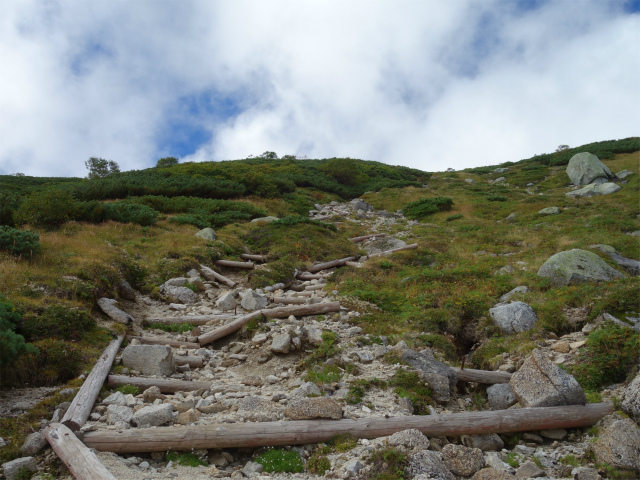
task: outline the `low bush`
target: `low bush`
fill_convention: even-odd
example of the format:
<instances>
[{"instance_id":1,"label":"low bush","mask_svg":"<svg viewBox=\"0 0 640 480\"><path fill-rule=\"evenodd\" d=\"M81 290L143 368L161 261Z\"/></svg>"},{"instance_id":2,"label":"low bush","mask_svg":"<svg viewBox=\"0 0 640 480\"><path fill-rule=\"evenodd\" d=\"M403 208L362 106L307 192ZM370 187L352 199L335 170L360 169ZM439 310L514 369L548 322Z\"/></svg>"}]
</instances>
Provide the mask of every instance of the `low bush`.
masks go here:
<instances>
[{"instance_id":1,"label":"low bush","mask_svg":"<svg viewBox=\"0 0 640 480\"><path fill-rule=\"evenodd\" d=\"M147 206L134 203L124 202L103 203L104 215L105 220L111 220L123 223L135 223L144 226L148 226L153 224L157 221L158 213L157 211Z\"/></svg>"},{"instance_id":2,"label":"low bush","mask_svg":"<svg viewBox=\"0 0 640 480\"><path fill-rule=\"evenodd\" d=\"M401 480L405 478L405 471L409 464L409 459L406 453L391 447L380 449L376 449L368 459L371 464L370 475L371 480Z\"/></svg>"},{"instance_id":3,"label":"low bush","mask_svg":"<svg viewBox=\"0 0 640 480\"><path fill-rule=\"evenodd\" d=\"M439 212L450 210L453 204L453 199L446 197L434 197L423 199L408 203L403 209L403 214L408 218L415 220L420 220Z\"/></svg>"},{"instance_id":4,"label":"low bush","mask_svg":"<svg viewBox=\"0 0 640 480\"><path fill-rule=\"evenodd\" d=\"M487 200L493 202L505 202L509 199L507 197L498 195L489 195L488 197L487 195Z\"/></svg>"},{"instance_id":5,"label":"low bush","mask_svg":"<svg viewBox=\"0 0 640 480\"><path fill-rule=\"evenodd\" d=\"M55 338L78 341L85 337L85 335L96 327L96 322L86 311L73 308L69 308L62 305L52 305L40 312L25 314L20 324L19 330L28 340L36 340L44 338Z\"/></svg>"},{"instance_id":6,"label":"low bush","mask_svg":"<svg viewBox=\"0 0 640 480\"><path fill-rule=\"evenodd\" d=\"M14 255L22 255L30 257L39 252L40 248L39 235L32 232L20 230L6 226L0 226L0 249L8 252Z\"/></svg>"},{"instance_id":7,"label":"low bush","mask_svg":"<svg viewBox=\"0 0 640 480\"><path fill-rule=\"evenodd\" d=\"M13 305L7 298L0 294L0 368L5 367L15 362L17 358L24 354L33 353L37 353L37 349L33 345L26 343L23 336L15 332L17 325L21 322L21 317L19 313L15 311Z\"/></svg>"},{"instance_id":8,"label":"low bush","mask_svg":"<svg viewBox=\"0 0 640 480\"><path fill-rule=\"evenodd\" d=\"M65 382L79 375L85 366L85 364L82 353L78 345L73 343L62 340L50 339L46 339L35 342L33 344L40 352L36 360L35 370L34 374L36 382L40 384L50 385Z\"/></svg>"}]
</instances>

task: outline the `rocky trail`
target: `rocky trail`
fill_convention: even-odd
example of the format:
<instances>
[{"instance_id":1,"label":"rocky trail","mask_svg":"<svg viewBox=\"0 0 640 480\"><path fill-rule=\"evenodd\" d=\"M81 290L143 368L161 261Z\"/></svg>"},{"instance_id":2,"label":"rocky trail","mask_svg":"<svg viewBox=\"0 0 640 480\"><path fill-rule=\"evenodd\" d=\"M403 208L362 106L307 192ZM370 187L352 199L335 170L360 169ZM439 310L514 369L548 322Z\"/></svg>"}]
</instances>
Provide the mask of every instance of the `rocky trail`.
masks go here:
<instances>
[{"instance_id":1,"label":"rocky trail","mask_svg":"<svg viewBox=\"0 0 640 480\"><path fill-rule=\"evenodd\" d=\"M416 406L387 386L401 366L416 372L432 389L435 402L428 407L431 416L480 411L584 404L587 400L575 379L557 366L574 363L593 324L567 336L539 341L538 347L530 357L505 354L498 369L506 379L489 386L459 381L455 369L448 368L431 348L415 353L402 341L393 346L385 336L373 338L352 323L362 312L342 306L340 295L325 286L332 269L298 275L296 283L253 290L245 286L246 268L217 267L217 277L206 266L165 282L160 292L171 301L167 303L131 291L127 299L100 305L111 318L130 325L128 343L117 355L108 385L140 385L140 395L117 392L98 398L86 422L76 434L90 447L99 444L101 432L118 433L139 429L152 432L190 426L224 426L262 422L412 417ZM521 433L509 449L502 434L427 437L413 428L380 438L354 440L352 448L342 451L329 449L325 455L331 465L324 474L300 473L265 473L255 457L266 449L242 446L191 450L204 464L196 467L181 466L176 458L168 458L167 451L153 451L140 443L122 447L119 453L96 451L99 461L118 479L302 478L374 478L374 467L367 460L374 452L390 446L409 456L409 473L416 479L447 479L572 478L587 480L601 478L594 461L640 469L640 435L634 421L614 413L601 422L597 443L593 430L552 428ZM386 234L402 215L377 211L359 199L348 203L319 206L309 214L312 219L327 220L336 215L361 223L374 238L363 239L361 245L371 256L407 246L406 242ZM303 361L327 345L327 331L334 339L334 353L322 364L336 366L342 378L329 378L320 386L304 378ZM27 439L24 458L10 462L37 470L58 461L40 431ZM603 393L603 402L612 402L615 396L638 408L639 378L626 389L614 386ZM193 329L185 333L168 333L159 329L144 328L145 323L193 323ZM246 319L245 326L210 342L212 332ZM307 461L316 449L315 443L290 447ZM5 478L16 478L17 466L4 464ZM51 421L61 421L69 405L60 405ZM266 314L267 322L252 322L251 312ZM361 398L353 401L355 379L362 385ZM271 314L283 306L301 314ZM479 391L486 388L488 404L478 403ZM307 316L304 309L324 308L328 311ZM406 230L395 235L411 239L411 221ZM355 266L367 261L365 257L346 261ZM72 478L63 465L59 478ZM269 268L258 261L251 268ZM498 309L518 302L497 304ZM400 359L403 363L389 363L390 358Z\"/></svg>"}]
</instances>

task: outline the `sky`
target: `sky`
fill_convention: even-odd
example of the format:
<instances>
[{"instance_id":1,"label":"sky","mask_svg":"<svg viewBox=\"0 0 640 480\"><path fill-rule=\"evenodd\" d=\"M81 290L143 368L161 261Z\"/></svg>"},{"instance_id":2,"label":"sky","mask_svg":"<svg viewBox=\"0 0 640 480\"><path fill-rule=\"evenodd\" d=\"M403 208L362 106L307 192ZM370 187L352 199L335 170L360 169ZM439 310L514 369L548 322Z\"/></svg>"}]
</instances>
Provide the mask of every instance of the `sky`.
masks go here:
<instances>
[{"instance_id":1,"label":"sky","mask_svg":"<svg viewBox=\"0 0 640 480\"><path fill-rule=\"evenodd\" d=\"M22 173L34 176L87 176L85 161L93 156L115 161L122 171L150 168L162 157L173 156L184 162L234 160L268 151L308 158L351 157L434 171L492 165L552 152L562 143L570 146L640 135L640 0L102 0L1 0L0 15L0 174Z\"/></svg>"}]
</instances>

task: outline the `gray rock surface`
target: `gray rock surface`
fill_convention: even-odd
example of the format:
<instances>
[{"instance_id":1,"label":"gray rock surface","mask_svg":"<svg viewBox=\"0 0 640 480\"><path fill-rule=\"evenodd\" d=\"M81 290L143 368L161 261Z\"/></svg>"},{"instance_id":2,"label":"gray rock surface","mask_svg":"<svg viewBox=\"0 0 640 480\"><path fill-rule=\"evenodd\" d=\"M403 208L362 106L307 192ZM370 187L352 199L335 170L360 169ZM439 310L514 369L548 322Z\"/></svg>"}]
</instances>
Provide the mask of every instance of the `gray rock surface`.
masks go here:
<instances>
[{"instance_id":1,"label":"gray rock surface","mask_svg":"<svg viewBox=\"0 0 640 480\"><path fill-rule=\"evenodd\" d=\"M363 245L363 248L370 254L374 254L394 249L403 247L407 245L407 243L399 239L395 238L391 236L386 236L388 237L377 238L370 241Z\"/></svg>"},{"instance_id":2,"label":"gray rock surface","mask_svg":"<svg viewBox=\"0 0 640 480\"><path fill-rule=\"evenodd\" d=\"M428 449L430 444L429 438L422 433L422 432L416 429L407 429L393 434L387 438L387 443L392 446L403 446L408 449Z\"/></svg>"},{"instance_id":3,"label":"gray rock surface","mask_svg":"<svg viewBox=\"0 0 640 480\"><path fill-rule=\"evenodd\" d=\"M627 258L617 253L609 253L610 258L613 260L625 270L632 275L636 275L636 276L640 275L640 261L632 259Z\"/></svg>"},{"instance_id":4,"label":"gray rock surface","mask_svg":"<svg viewBox=\"0 0 640 480\"><path fill-rule=\"evenodd\" d=\"M263 472L263 465L259 463L250 461L245 464L245 465L242 470L242 473L247 477L251 477L255 475L255 474L259 474Z\"/></svg>"},{"instance_id":5,"label":"gray rock surface","mask_svg":"<svg viewBox=\"0 0 640 480\"><path fill-rule=\"evenodd\" d=\"M507 409L518 402L509 384L494 384L487 388L487 394L488 400L491 410L502 410Z\"/></svg>"},{"instance_id":6,"label":"gray rock surface","mask_svg":"<svg viewBox=\"0 0 640 480\"><path fill-rule=\"evenodd\" d=\"M434 393L434 400L441 402L447 402L451 398L450 393L452 388L454 388L457 382L457 374L451 368L435 359L432 354L427 352L419 353L412 350L404 350L401 355L402 360L418 370L423 381L427 382Z\"/></svg>"},{"instance_id":7,"label":"gray rock surface","mask_svg":"<svg viewBox=\"0 0 640 480\"><path fill-rule=\"evenodd\" d=\"M223 311L227 311L235 309L237 305L236 299L235 298L233 292L226 292L220 296L216 302L216 306Z\"/></svg>"},{"instance_id":8,"label":"gray rock surface","mask_svg":"<svg viewBox=\"0 0 640 480\"><path fill-rule=\"evenodd\" d=\"M615 468L628 469L634 470L640 472L640 430L636 424L629 418L620 418L614 414L607 417L601 421L603 426L600 430L597 440L592 446L592 450L598 463L607 463Z\"/></svg>"},{"instance_id":9,"label":"gray rock surface","mask_svg":"<svg viewBox=\"0 0 640 480\"><path fill-rule=\"evenodd\" d=\"M4 471L4 475L7 480L16 480L18 477L18 475L23 468L27 468L30 472L37 472L37 467L36 460L33 456L24 457L15 459L6 463L2 464Z\"/></svg>"},{"instance_id":10,"label":"gray rock surface","mask_svg":"<svg viewBox=\"0 0 640 480\"><path fill-rule=\"evenodd\" d=\"M460 445L448 444L443 447L441 452L441 456L444 463L448 470L455 475L467 477L470 477L485 466L484 458L481 450L477 448L470 448Z\"/></svg>"},{"instance_id":11,"label":"gray rock surface","mask_svg":"<svg viewBox=\"0 0 640 480\"><path fill-rule=\"evenodd\" d=\"M587 467L579 467L572 469L571 473L574 480L601 480L602 478L596 469Z\"/></svg>"},{"instance_id":12,"label":"gray rock surface","mask_svg":"<svg viewBox=\"0 0 640 480\"><path fill-rule=\"evenodd\" d=\"M476 448L482 450L483 452L488 451L499 451L504 447L504 443L498 434L481 434L479 435L473 435L463 436L462 440L464 445L470 448Z\"/></svg>"},{"instance_id":13,"label":"gray rock surface","mask_svg":"<svg viewBox=\"0 0 640 480\"><path fill-rule=\"evenodd\" d=\"M534 462L529 460L522 464L516 471L516 478L521 479L525 479L542 477L546 475L544 471L537 466Z\"/></svg>"},{"instance_id":14,"label":"gray rock surface","mask_svg":"<svg viewBox=\"0 0 640 480\"><path fill-rule=\"evenodd\" d=\"M281 334L273 335L272 344L269 349L275 353L281 353L285 354L289 353L291 346L291 342L292 338L290 334L286 333Z\"/></svg>"},{"instance_id":15,"label":"gray rock surface","mask_svg":"<svg viewBox=\"0 0 640 480\"><path fill-rule=\"evenodd\" d=\"M507 334L519 333L529 330L533 328L538 319L537 315L529 305L523 302L517 301L507 304L500 304L495 307L490 309L489 313L496 325Z\"/></svg>"},{"instance_id":16,"label":"gray rock surface","mask_svg":"<svg viewBox=\"0 0 640 480\"><path fill-rule=\"evenodd\" d=\"M515 477L503 471L496 470L492 468L485 468L475 473L471 480L513 480Z\"/></svg>"},{"instance_id":17,"label":"gray rock surface","mask_svg":"<svg viewBox=\"0 0 640 480\"><path fill-rule=\"evenodd\" d=\"M640 420L640 372L624 391L623 398L621 404L623 411L639 420Z\"/></svg>"},{"instance_id":18,"label":"gray rock surface","mask_svg":"<svg viewBox=\"0 0 640 480\"><path fill-rule=\"evenodd\" d=\"M584 392L574 377L550 361L541 351L536 349L525 361L521 368L512 375L509 384L520 404L524 407L540 407L581 404L587 401Z\"/></svg>"},{"instance_id":19,"label":"gray rock surface","mask_svg":"<svg viewBox=\"0 0 640 480\"><path fill-rule=\"evenodd\" d=\"M20 450L21 453L26 456L31 456L35 455L46 447L48 443L42 432L34 432L27 436Z\"/></svg>"},{"instance_id":20,"label":"gray rock surface","mask_svg":"<svg viewBox=\"0 0 640 480\"><path fill-rule=\"evenodd\" d=\"M573 190L564 194L568 197L575 198L588 198L593 196L602 195L607 195L619 191L622 187L614 183L609 182L598 185L590 184L582 188L577 190Z\"/></svg>"},{"instance_id":21,"label":"gray rock surface","mask_svg":"<svg viewBox=\"0 0 640 480\"><path fill-rule=\"evenodd\" d=\"M342 419L342 408L334 399L327 397L313 397L311 398L305 398L292 402L285 410L284 415L293 420L303 420L320 418L329 419Z\"/></svg>"},{"instance_id":22,"label":"gray rock surface","mask_svg":"<svg viewBox=\"0 0 640 480\"><path fill-rule=\"evenodd\" d=\"M629 170L624 170L619 172L618 172L614 175L619 179L624 179L629 176L634 175L634 172Z\"/></svg>"},{"instance_id":23,"label":"gray rock surface","mask_svg":"<svg viewBox=\"0 0 640 480\"><path fill-rule=\"evenodd\" d=\"M164 292L167 297L171 302L181 304L188 305L192 305L198 301L198 295L192 290L186 287L179 286L165 286Z\"/></svg>"},{"instance_id":24,"label":"gray rock surface","mask_svg":"<svg viewBox=\"0 0 640 480\"><path fill-rule=\"evenodd\" d=\"M209 227L210 228L205 228L201 230L194 234L196 236L202 238L206 240L212 241L216 240L216 233L214 229Z\"/></svg>"},{"instance_id":25,"label":"gray rock surface","mask_svg":"<svg viewBox=\"0 0 640 480\"><path fill-rule=\"evenodd\" d=\"M133 415L133 411L130 407L119 405L112 404L107 407L107 423L111 425L115 424L119 422L123 422L128 424L132 419Z\"/></svg>"},{"instance_id":26,"label":"gray rock surface","mask_svg":"<svg viewBox=\"0 0 640 480\"><path fill-rule=\"evenodd\" d=\"M258 222L266 223L270 223L270 222L278 220L278 217L272 216L266 216L268 217L264 217L256 218L251 220L251 223L260 223Z\"/></svg>"},{"instance_id":27,"label":"gray rock surface","mask_svg":"<svg viewBox=\"0 0 640 480\"><path fill-rule=\"evenodd\" d=\"M306 398L310 395L314 395L318 396L322 393L319 388L315 383L311 382L306 382L299 387L291 391L288 395L289 401L294 401L300 399Z\"/></svg>"},{"instance_id":28,"label":"gray rock surface","mask_svg":"<svg viewBox=\"0 0 640 480\"><path fill-rule=\"evenodd\" d=\"M267 297L256 292L252 290L246 290L242 295L241 305L245 310L252 311L259 310L265 308L268 303Z\"/></svg>"},{"instance_id":29,"label":"gray rock surface","mask_svg":"<svg viewBox=\"0 0 640 480\"><path fill-rule=\"evenodd\" d=\"M414 478L423 475L427 475L423 478L429 478L441 480L455 480L454 475L449 471L438 453L430 450L422 450L415 454L410 456L409 464L407 468L408 473Z\"/></svg>"},{"instance_id":30,"label":"gray rock surface","mask_svg":"<svg viewBox=\"0 0 640 480\"><path fill-rule=\"evenodd\" d=\"M126 280L122 280L118 286L118 295L122 298L132 301L136 301L135 292L131 286Z\"/></svg>"},{"instance_id":31,"label":"gray rock surface","mask_svg":"<svg viewBox=\"0 0 640 480\"><path fill-rule=\"evenodd\" d=\"M543 215L556 215L560 213L560 209L558 207L554 206L555 207L549 207L541 209L538 213L538 214Z\"/></svg>"},{"instance_id":32,"label":"gray rock surface","mask_svg":"<svg viewBox=\"0 0 640 480\"><path fill-rule=\"evenodd\" d=\"M163 398L163 396L158 386L153 386L143 391L143 400L147 403L153 403L156 399Z\"/></svg>"},{"instance_id":33,"label":"gray rock surface","mask_svg":"<svg viewBox=\"0 0 640 480\"><path fill-rule=\"evenodd\" d=\"M572 250L560 252L549 258L540 268L537 275L551 279L554 285L570 285L583 282L598 281L608 281L623 277L624 275L611 267L607 263L594 253L579 249L572 249Z\"/></svg>"},{"instance_id":34,"label":"gray rock surface","mask_svg":"<svg viewBox=\"0 0 640 480\"><path fill-rule=\"evenodd\" d=\"M603 183L614 177L609 168L594 155L587 152L583 152L573 156L567 165L566 172L574 185L585 185L593 183Z\"/></svg>"},{"instance_id":35,"label":"gray rock surface","mask_svg":"<svg viewBox=\"0 0 640 480\"><path fill-rule=\"evenodd\" d=\"M120 405L122 406L127 404L125 397L125 396L122 392L118 391L116 391L105 398L102 402L103 404L108 405Z\"/></svg>"},{"instance_id":36,"label":"gray rock surface","mask_svg":"<svg viewBox=\"0 0 640 480\"><path fill-rule=\"evenodd\" d=\"M509 301L512 297L518 294L521 294L529 292L529 289L525 286L518 286L509 292L505 294L500 297L500 302L505 302Z\"/></svg>"},{"instance_id":37,"label":"gray rock surface","mask_svg":"<svg viewBox=\"0 0 640 480\"><path fill-rule=\"evenodd\" d=\"M103 297L98 300L97 304L102 311L108 316L115 321L125 324L134 323L134 318L116 306L118 300Z\"/></svg>"},{"instance_id":38,"label":"gray rock surface","mask_svg":"<svg viewBox=\"0 0 640 480\"><path fill-rule=\"evenodd\" d=\"M159 405L153 405L144 407L133 414L132 422L139 428L144 428L162 425L172 420L172 406L169 404L161 404Z\"/></svg>"},{"instance_id":39,"label":"gray rock surface","mask_svg":"<svg viewBox=\"0 0 640 480\"><path fill-rule=\"evenodd\" d=\"M174 373L175 364L171 348L163 345L128 345L125 349L122 356L122 362L124 366L132 370L136 370L145 375L152 375L169 376Z\"/></svg>"}]
</instances>

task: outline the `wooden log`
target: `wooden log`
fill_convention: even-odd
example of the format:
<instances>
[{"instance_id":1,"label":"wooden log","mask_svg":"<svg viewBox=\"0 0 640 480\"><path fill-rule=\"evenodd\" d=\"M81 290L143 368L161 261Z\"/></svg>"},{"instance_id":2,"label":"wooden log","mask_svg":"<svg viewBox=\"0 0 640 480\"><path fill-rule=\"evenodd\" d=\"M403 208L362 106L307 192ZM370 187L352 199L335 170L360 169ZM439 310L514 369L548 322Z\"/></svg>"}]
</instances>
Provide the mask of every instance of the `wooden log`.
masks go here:
<instances>
[{"instance_id":1,"label":"wooden log","mask_svg":"<svg viewBox=\"0 0 640 480\"><path fill-rule=\"evenodd\" d=\"M358 268L362 267L362 264L358 262L352 261L348 261L350 262L345 262L345 266L349 266L353 267Z\"/></svg>"},{"instance_id":2,"label":"wooden log","mask_svg":"<svg viewBox=\"0 0 640 480\"><path fill-rule=\"evenodd\" d=\"M279 304L306 304L307 300L306 298L296 297L274 297L273 299L274 303Z\"/></svg>"},{"instance_id":3,"label":"wooden log","mask_svg":"<svg viewBox=\"0 0 640 480\"><path fill-rule=\"evenodd\" d=\"M74 431L78 430L83 426L90 414L94 404L105 381L115 358L124 339L124 335L119 335L116 340L111 341L98 360L80 388L66 412L61 421L64 425Z\"/></svg>"},{"instance_id":4,"label":"wooden log","mask_svg":"<svg viewBox=\"0 0 640 480\"><path fill-rule=\"evenodd\" d=\"M509 383L512 374L507 372L491 371L468 369L461 370L460 368L455 367L451 367L457 374L459 382L460 381L481 383L484 384L496 384Z\"/></svg>"},{"instance_id":5,"label":"wooden log","mask_svg":"<svg viewBox=\"0 0 640 480\"><path fill-rule=\"evenodd\" d=\"M295 275L298 280L305 281L317 279L322 279L326 278L331 275L314 273L304 272L300 272Z\"/></svg>"},{"instance_id":6,"label":"wooden log","mask_svg":"<svg viewBox=\"0 0 640 480\"><path fill-rule=\"evenodd\" d=\"M589 426L613 411L613 404L594 404L552 407L529 408L421 416L382 417L335 420L287 421L225 424L164 428L129 429L120 432L105 430L85 433L84 438L85 445L98 450L125 453L176 450L251 447L304 444L325 442L337 435L348 433L358 438L375 438L387 436L406 429L418 429L428 437L453 436L494 433L506 433L557 428L569 428Z\"/></svg>"},{"instance_id":7,"label":"wooden log","mask_svg":"<svg viewBox=\"0 0 640 480\"><path fill-rule=\"evenodd\" d=\"M218 260L213 263L219 266L230 268L247 269L253 269L255 265L251 262L241 262L226 260Z\"/></svg>"},{"instance_id":8,"label":"wooden log","mask_svg":"<svg viewBox=\"0 0 640 480\"><path fill-rule=\"evenodd\" d=\"M201 368L203 365L203 361L202 357L194 356L182 356L174 355L174 360L176 365L188 365L192 368Z\"/></svg>"},{"instance_id":9,"label":"wooden log","mask_svg":"<svg viewBox=\"0 0 640 480\"><path fill-rule=\"evenodd\" d=\"M325 287L327 286L326 282L325 284L321 284L309 285L305 286L305 291L314 291L321 290Z\"/></svg>"},{"instance_id":10,"label":"wooden log","mask_svg":"<svg viewBox=\"0 0 640 480\"><path fill-rule=\"evenodd\" d=\"M323 270L344 265L348 261L352 261L357 258L353 256L352 256L319 264L309 267L308 270L309 272L314 273Z\"/></svg>"},{"instance_id":11,"label":"wooden log","mask_svg":"<svg viewBox=\"0 0 640 480\"><path fill-rule=\"evenodd\" d=\"M300 292L304 291L304 285L298 284L294 284L290 285L289 289L293 291Z\"/></svg>"},{"instance_id":12,"label":"wooden log","mask_svg":"<svg viewBox=\"0 0 640 480\"><path fill-rule=\"evenodd\" d=\"M229 315L218 314L216 315L205 315L183 316L161 317L153 317L145 319L145 323L148 325L155 323L167 324L186 323L196 326L206 325L210 322L216 320L223 320L229 318Z\"/></svg>"},{"instance_id":13,"label":"wooden log","mask_svg":"<svg viewBox=\"0 0 640 480\"><path fill-rule=\"evenodd\" d=\"M240 257L246 260L265 262L267 261L267 255L249 254L241 254Z\"/></svg>"},{"instance_id":14,"label":"wooden log","mask_svg":"<svg viewBox=\"0 0 640 480\"><path fill-rule=\"evenodd\" d=\"M141 344L154 345L167 345L174 348L189 348L193 349L200 348L200 344L199 343L171 340L164 338L160 337L136 336L128 335L127 338L130 341L134 339L138 340Z\"/></svg>"},{"instance_id":15,"label":"wooden log","mask_svg":"<svg viewBox=\"0 0 640 480\"><path fill-rule=\"evenodd\" d=\"M327 303L321 303L301 306L281 307L270 309L263 309L262 312L267 318L283 318L291 315L298 316L315 315L340 311L340 302L329 302Z\"/></svg>"},{"instance_id":16,"label":"wooden log","mask_svg":"<svg viewBox=\"0 0 640 480\"><path fill-rule=\"evenodd\" d=\"M212 330L199 336L198 341L201 346L213 342L213 341L228 335L240 329L244 325L251 320L258 317L263 314L263 310L256 310L256 311L246 314L227 324Z\"/></svg>"},{"instance_id":17,"label":"wooden log","mask_svg":"<svg viewBox=\"0 0 640 480\"><path fill-rule=\"evenodd\" d=\"M103 312L113 320L126 325L130 323L134 323L136 321L133 317L116 306L118 300L103 297L97 300L97 304Z\"/></svg>"},{"instance_id":18,"label":"wooden log","mask_svg":"<svg viewBox=\"0 0 640 480\"><path fill-rule=\"evenodd\" d=\"M202 389L207 389L211 386L211 382L193 381L178 380L174 379L155 378L139 377L119 375L109 375L107 379L107 384L111 387L115 387L125 385L133 385L139 387L141 391L156 385L162 393L174 393L180 391L196 391Z\"/></svg>"},{"instance_id":19,"label":"wooden log","mask_svg":"<svg viewBox=\"0 0 640 480\"><path fill-rule=\"evenodd\" d=\"M204 265L200 265L200 269L202 273L207 279L216 281L225 285L230 288L234 288L236 286L236 282L235 282L220 274L216 272L212 269Z\"/></svg>"},{"instance_id":20,"label":"wooden log","mask_svg":"<svg viewBox=\"0 0 640 480\"><path fill-rule=\"evenodd\" d=\"M378 234L362 236L350 238L348 240L352 242L357 243L370 239L384 237L387 235L384 233L380 234Z\"/></svg>"},{"instance_id":21,"label":"wooden log","mask_svg":"<svg viewBox=\"0 0 640 480\"><path fill-rule=\"evenodd\" d=\"M59 423L51 423L44 431L44 435L54 451L57 455L67 467L75 479L80 480L116 480L116 477L111 474L99 460L93 451L86 447L75 435L70 429Z\"/></svg>"},{"instance_id":22,"label":"wooden log","mask_svg":"<svg viewBox=\"0 0 640 480\"><path fill-rule=\"evenodd\" d=\"M368 255L369 258L373 257L386 255L401 251L407 250L414 249L418 248L418 243L413 243L415 244L406 245L406 246L393 249L373 254Z\"/></svg>"}]
</instances>

